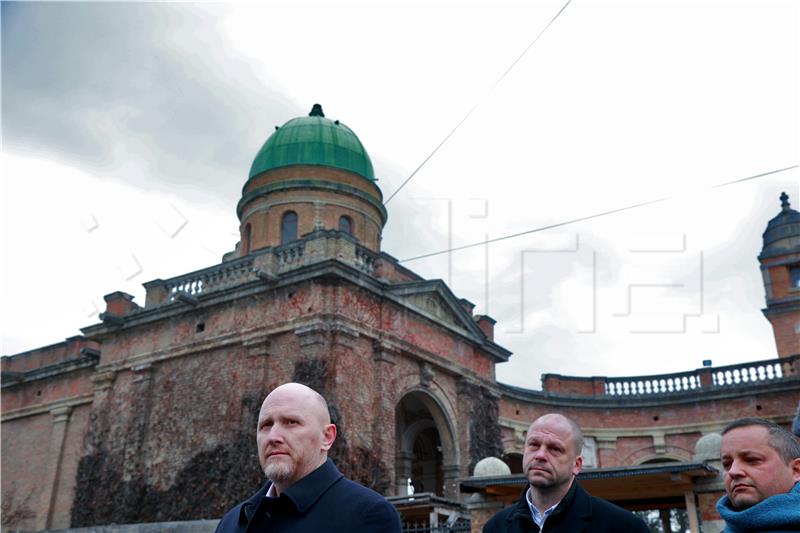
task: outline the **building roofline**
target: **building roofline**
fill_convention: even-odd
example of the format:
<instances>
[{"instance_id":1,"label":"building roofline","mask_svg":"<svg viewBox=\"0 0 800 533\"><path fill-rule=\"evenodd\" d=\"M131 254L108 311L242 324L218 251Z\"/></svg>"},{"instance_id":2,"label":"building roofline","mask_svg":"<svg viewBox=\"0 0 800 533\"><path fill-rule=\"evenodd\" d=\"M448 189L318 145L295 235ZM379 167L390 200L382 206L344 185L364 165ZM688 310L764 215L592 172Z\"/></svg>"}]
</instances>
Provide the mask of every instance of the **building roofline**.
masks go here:
<instances>
[{"instance_id":1,"label":"building roofline","mask_svg":"<svg viewBox=\"0 0 800 533\"><path fill-rule=\"evenodd\" d=\"M586 480L633 477L661 473L677 473L692 472L701 477L718 475L718 471L715 467L711 466L707 460L702 462L675 462L614 467L606 467L587 469L580 472L577 477L578 481ZM470 477L458 479L461 487L467 492L474 492L487 486L516 485L521 487L528 483L525 473L498 476Z\"/></svg>"}]
</instances>

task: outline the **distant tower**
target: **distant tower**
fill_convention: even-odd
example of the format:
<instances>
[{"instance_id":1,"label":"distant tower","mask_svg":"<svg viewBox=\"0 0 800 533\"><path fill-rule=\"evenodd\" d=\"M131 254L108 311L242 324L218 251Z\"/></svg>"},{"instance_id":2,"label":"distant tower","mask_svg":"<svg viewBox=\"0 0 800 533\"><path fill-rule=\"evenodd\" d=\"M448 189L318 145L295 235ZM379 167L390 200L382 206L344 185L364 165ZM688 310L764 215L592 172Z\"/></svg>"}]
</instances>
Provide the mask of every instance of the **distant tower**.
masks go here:
<instances>
[{"instance_id":1,"label":"distant tower","mask_svg":"<svg viewBox=\"0 0 800 533\"><path fill-rule=\"evenodd\" d=\"M237 209L240 222L241 239L237 255L245 256L259 249L286 244L312 232L320 230L337 230L348 234L365 247L376 252L380 250L381 233L387 218L380 189L376 185L372 163L360 140L348 127L339 121L326 118L320 105L316 103L308 116L291 119L273 132L255 157Z\"/></svg>"},{"instance_id":2,"label":"distant tower","mask_svg":"<svg viewBox=\"0 0 800 533\"><path fill-rule=\"evenodd\" d=\"M781 212L769 222L763 236L763 249L758 257L761 267L765 289L767 307L762 311L773 327L779 358L800 354L800 212L790 208L789 196L785 192L780 195L781 205Z\"/></svg>"}]
</instances>

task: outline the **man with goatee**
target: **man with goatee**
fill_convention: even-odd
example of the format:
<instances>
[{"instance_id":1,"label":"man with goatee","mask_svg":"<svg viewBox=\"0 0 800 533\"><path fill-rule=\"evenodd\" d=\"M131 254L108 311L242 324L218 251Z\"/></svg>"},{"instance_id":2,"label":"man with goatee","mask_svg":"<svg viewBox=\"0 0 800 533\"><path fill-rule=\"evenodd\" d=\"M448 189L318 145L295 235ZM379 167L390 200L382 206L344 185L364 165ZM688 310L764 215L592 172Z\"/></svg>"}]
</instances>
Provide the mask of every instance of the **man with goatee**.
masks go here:
<instances>
[{"instance_id":1,"label":"man with goatee","mask_svg":"<svg viewBox=\"0 0 800 533\"><path fill-rule=\"evenodd\" d=\"M516 504L498 513L490 519L483 529L483 533L521 533L534 532L649 533L649 529L643 521L628 511L588 494L575 479L582 467L583 436L580 427L572 420L560 414L547 414L535 420L529 428L526 437L523 461L529 484Z\"/></svg>"},{"instance_id":2,"label":"man with goatee","mask_svg":"<svg viewBox=\"0 0 800 533\"><path fill-rule=\"evenodd\" d=\"M269 481L253 496L227 513L217 527L217 533L292 532L330 532L399 533L401 529L399 517L393 506L380 495L344 477L327 455L336 437L336 426L332 424L326 402L320 394L306 386L295 383L287 383L276 388L265 398L260 411L257 429L257 441L260 464Z\"/></svg>"}]
</instances>

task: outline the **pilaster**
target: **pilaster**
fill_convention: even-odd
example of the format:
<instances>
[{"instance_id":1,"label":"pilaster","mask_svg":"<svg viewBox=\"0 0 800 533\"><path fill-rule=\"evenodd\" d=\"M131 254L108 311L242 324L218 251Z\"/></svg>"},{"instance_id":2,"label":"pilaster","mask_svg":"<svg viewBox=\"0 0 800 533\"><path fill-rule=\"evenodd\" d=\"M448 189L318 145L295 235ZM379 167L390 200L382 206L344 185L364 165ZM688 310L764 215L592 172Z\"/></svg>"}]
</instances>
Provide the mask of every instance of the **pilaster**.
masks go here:
<instances>
[{"instance_id":1,"label":"pilaster","mask_svg":"<svg viewBox=\"0 0 800 533\"><path fill-rule=\"evenodd\" d=\"M55 407L50 412L53 418L47 461L44 474L40 508L44 512L36 517L36 529L49 529L52 524L55 501L57 496L64 445L69 420L72 408L68 406Z\"/></svg>"}]
</instances>

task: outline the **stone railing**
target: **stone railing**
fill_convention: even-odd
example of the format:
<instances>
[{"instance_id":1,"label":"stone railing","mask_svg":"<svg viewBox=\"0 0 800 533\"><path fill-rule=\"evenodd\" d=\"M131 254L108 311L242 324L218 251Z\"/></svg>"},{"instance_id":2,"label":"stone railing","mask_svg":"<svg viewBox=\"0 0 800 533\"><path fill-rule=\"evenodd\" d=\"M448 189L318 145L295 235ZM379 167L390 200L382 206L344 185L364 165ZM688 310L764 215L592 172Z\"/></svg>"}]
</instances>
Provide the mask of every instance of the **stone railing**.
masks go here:
<instances>
[{"instance_id":1,"label":"stone railing","mask_svg":"<svg viewBox=\"0 0 800 533\"><path fill-rule=\"evenodd\" d=\"M306 244L304 240L297 241L282 245L274 249L275 259L276 257L279 272L282 272L296 268L302 265L304 252Z\"/></svg>"},{"instance_id":2,"label":"stone railing","mask_svg":"<svg viewBox=\"0 0 800 533\"><path fill-rule=\"evenodd\" d=\"M166 280L157 279L144 284L147 292L145 306L157 305L177 300L193 302L197 296L259 279L275 281L281 274L309 265L332 259L348 264L369 275L374 275L379 255L359 244L353 237L334 230L324 230L315 232L300 239L280 246L264 248L244 257L226 261L221 264Z\"/></svg>"},{"instance_id":3,"label":"stone railing","mask_svg":"<svg viewBox=\"0 0 800 533\"><path fill-rule=\"evenodd\" d=\"M249 256L164 281L164 287L167 292L169 300L174 300L178 293L183 293L194 296L216 290L228 288L257 278L253 272L253 258Z\"/></svg>"},{"instance_id":4,"label":"stone railing","mask_svg":"<svg viewBox=\"0 0 800 533\"><path fill-rule=\"evenodd\" d=\"M714 386L720 387L743 384L780 380L786 377L800 376L800 354L792 357L734 365L712 369L712 382Z\"/></svg>"},{"instance_id":5,"label":"stone railing","mask_svg":"<svg viewBox=\"0 0 800 533\"><path fill-rule=\"evenodd\" d=\"M604 394L618 396L661 394L694 390L701 387L701 380L697 372L688 372L648 376L614 378L606 378Z\"/></svg>"},{"instance_id":6,"label":"stone railing","mask_svg":"<svg viewBox=\"0 0 800 533\"><path fill-rule=\"evenodd\" d=\"M355 266L360 270L368 274L373 275L375 271L375 266L378 255L364 247L358 246L355 251Z\"/></svg>"},{"instance_id":7,"label":"stone railing","mask_svg":"<svg viewBox=\"0 0 800 533\"><path fill-rule=\"evenodd\" d=\"M693 371L655 375L620 377L595 376L591 377L565 376L557 374L543 374L543 388L545 393L560 395L598 397L637 398L715 390L765 383L774 383L789 380L800 380L800 354L794 356L719 367L705 367Z\"/></svg>"},{"instance_id":8,"label":"stone railing","mask_svg":"<svg viewBox=\"0 0 800 533\"><path fill-rule=\"evenodd\" d=\"M214 291L229 288L251 280L257 279L254 269L254 256L247 256L204 269L165 280L158 279L145 283L144 286L147 292L145 305L148 306L173 301L183 296L194 297Z\"/></svg>"},{"instance_id":9,"label":"stone railing","mask_svg":"<svg viewBox=\"0 0 800 533\"><path fill-rule=\"evenodd\" d=\"M702 389L717 389L752 384L772 382L800 377L800 354L789 357L718 367L701 368L694 371L670 374L616 378L605 378L605 394L611 396L641 396L677 393Z\"/></svg>"}]
</instances>

